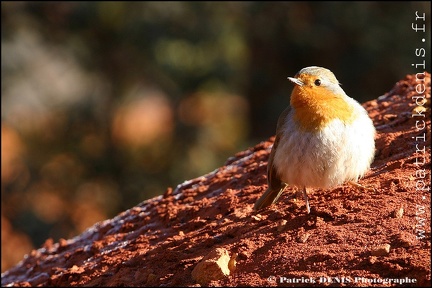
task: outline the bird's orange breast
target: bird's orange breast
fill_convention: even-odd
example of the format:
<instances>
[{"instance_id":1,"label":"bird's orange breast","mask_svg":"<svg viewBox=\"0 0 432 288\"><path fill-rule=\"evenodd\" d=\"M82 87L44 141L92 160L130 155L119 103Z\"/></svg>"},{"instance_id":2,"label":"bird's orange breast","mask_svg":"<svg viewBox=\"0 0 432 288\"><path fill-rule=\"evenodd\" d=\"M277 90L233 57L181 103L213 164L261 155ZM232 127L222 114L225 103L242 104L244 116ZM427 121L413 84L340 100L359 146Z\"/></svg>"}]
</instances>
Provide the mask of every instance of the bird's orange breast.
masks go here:
<instances>
[{"instance_id":1,"label":"bird's orange breast","mask_svg":"<svg viewBox=\"0 0 432 288\"><path fill-rule=\"evenodd\" d=\"M355 119L354 107L343 98L347 97L343 95L336 95L331 91L324 87L295 86L291 95L291 106L294 111L294 119L301 129L310 132L319 130L323 128L331 121L337 118L348 124L352 123Z\"/></svg>"}]
</instances>

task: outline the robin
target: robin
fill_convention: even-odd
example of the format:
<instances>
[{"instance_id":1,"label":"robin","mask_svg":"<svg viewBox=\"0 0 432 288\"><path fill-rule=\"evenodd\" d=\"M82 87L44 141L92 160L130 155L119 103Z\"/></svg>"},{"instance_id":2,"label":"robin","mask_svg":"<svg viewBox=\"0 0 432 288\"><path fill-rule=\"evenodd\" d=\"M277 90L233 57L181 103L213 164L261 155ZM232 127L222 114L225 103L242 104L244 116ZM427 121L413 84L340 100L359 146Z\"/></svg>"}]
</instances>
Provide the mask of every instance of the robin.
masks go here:
<instances>
[{"instance_id":1,"label":"robin","mask_svg":"<svg viewBox=\"0 0 432 288\"><path fill-rule=\"evenodd\" d=\"M268 188L265 192L256 202L254 208L256 210L266 207L276 202L287 185L292 185L302 189L308 215L310 210L307 194L307 188L328 188L336 186L348 181L355 183L369 169L375 153L375 128L365 109L355 100L346 95L335 76L330 70L320 67L312 66L301 69L294 77L287 77L295 86L292 92L289 107L283 111L278 120L275 140L270 155L267 168Z\"/></svg>"}]
</instances>

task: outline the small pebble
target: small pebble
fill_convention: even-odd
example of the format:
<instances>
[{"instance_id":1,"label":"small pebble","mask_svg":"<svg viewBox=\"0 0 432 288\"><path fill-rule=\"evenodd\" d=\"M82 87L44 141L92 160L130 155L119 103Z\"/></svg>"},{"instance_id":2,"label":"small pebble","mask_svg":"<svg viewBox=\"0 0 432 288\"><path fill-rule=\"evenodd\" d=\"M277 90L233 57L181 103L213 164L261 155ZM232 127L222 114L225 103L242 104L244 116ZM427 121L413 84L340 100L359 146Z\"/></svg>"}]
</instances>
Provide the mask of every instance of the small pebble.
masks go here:
<instances>
[{"instance_id":1,"label":"small pebble","mask_svg":"<svg viewBox=\"0 0 432 288\"><path fill-rule=\"evenodd\" d=\"M286 227L287 221L288 220L283 219L278 222L277 231L280 232Z\"/></svg>"},{"instance_id":2,"label":"small pebble","mask_svg":"<svg viewBox=\"0 0 432 288\"><path fill-rule=\"evenodd\" d=\"M401 206L400 208L394 210L392 214L393 217L396 218L402 218L404 213L404 210Z\"/></svg>"},{"instance_id":3,"label":"small pebble","mask_svg":"<svg viewBox=\"0 0 432 288\"><path fill-rule=\"evenodd\" d=\"M372 256L385 256L389 254L390 250L390 245L388 244L384 244L373 248L371 252Z\"/></svg>"},{"instance_id":4,"label":"small pebble","mask_svg":"<svg viewBox=\"0 0 432 288\"><path fill-rule=\"evenodd\" d=\"M305 243L308 239L310 237L310 233L306 233L308 232L301 234L297 237L297 242L301 243Z\"/></svg>"}]
</instances>

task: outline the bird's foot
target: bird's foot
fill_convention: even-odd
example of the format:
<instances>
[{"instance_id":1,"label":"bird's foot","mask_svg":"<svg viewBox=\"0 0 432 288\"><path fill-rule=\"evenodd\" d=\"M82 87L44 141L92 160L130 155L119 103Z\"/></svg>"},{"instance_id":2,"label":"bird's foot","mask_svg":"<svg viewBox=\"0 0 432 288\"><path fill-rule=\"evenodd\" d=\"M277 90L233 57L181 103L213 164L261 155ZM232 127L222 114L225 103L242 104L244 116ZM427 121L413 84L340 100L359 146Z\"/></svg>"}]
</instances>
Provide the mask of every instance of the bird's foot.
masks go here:
<instances>
[{"instance_id":1,"label":"bird's foot","mask_svg":"<svg viewBox=\"0 0 432 288\"><path fill-rule=\"evenodd\" d=\"M376 188L374 186L370 185L362 185L356 182L352 181L348 181L348 185L349 184L355 187L366 190L372 192L377 192Z\"/></svg>"}]
</instances>

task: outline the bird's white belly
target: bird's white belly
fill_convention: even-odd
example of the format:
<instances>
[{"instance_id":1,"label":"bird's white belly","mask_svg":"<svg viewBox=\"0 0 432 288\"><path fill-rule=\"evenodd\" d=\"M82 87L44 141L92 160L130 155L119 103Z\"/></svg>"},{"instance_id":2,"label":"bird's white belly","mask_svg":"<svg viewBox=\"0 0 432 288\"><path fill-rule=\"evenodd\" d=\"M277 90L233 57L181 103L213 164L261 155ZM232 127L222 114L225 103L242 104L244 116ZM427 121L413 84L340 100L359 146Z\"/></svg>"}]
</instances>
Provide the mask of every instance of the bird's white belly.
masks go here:
<instances>
[{"instance_id":1,"label":"bird's white belly","mask_svg":"<svg viewBox=\"0 0 432 288\"><path fill-rule=\"evenodd\" d=\"M324 128L318 132L305 132L298 129L294 123L288 123L292 121L292 117L287 117L287 121L283 126L285 137L281 137L274 158L274 165L281 180L289 185L293 185L299 187L305 187L327 188L332 186L336 186L346 181L352 180L355 181L360 177L368 170L373 159L375 147L374 142L374 136L375 130L369 117L365 114L359 117L353 123L346 125L338 119L333 120Z\"/></svg>"}]
</instances>

